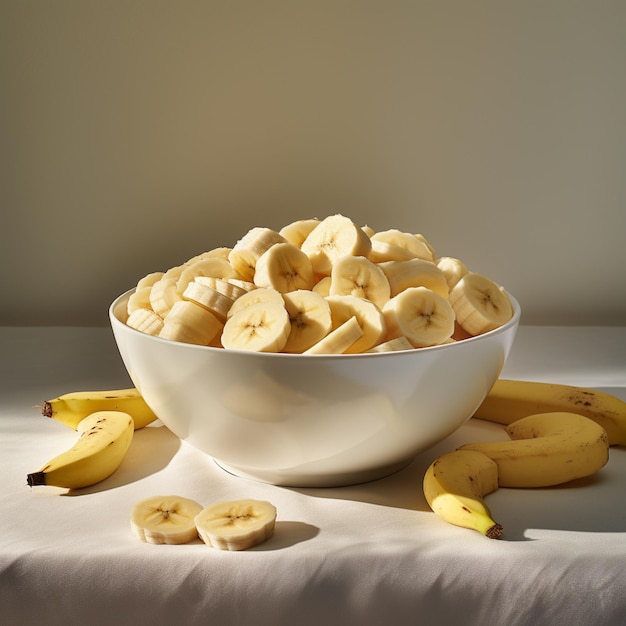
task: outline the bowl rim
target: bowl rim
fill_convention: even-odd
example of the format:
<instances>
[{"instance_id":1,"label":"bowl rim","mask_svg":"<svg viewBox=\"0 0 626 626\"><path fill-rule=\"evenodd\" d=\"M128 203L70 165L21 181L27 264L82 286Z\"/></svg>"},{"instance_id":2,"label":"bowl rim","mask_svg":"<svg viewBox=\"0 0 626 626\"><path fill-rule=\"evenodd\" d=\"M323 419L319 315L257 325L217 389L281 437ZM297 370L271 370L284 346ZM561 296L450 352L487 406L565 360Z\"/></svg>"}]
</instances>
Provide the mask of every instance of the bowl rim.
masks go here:
<instances>
[{"instance_id":1,"label":"bowl rim","mask_svg":"<svg viewBox=\"0 0 626 626\"><path fill-rule=\"evenodd\" d=\"M516 298L506 291L513 309L513 315L506 323L490 331L455 342L398 351L382 352L366 352L350 354L302 354L278 352L263 352L244 350L230 350L225 348L187 343L177 342L144 333L129 326L115 314L116 309L136 291L134 287L117 296L109 306L108 311L110 322L113 328L117 325L125 331L142 336L148 340L165 343L169 345L173 344L185 349L204 351L210 353L224 353L246 355L255 355L263 358L296 359L301 361L303 356L307 359L324 359L343 360L398 357L400 355L412 355L453 349L461 345L471 344L489 337L507 332L512 328L518 326L521 318L521 306Z\"/></svg>"}]
</instances>

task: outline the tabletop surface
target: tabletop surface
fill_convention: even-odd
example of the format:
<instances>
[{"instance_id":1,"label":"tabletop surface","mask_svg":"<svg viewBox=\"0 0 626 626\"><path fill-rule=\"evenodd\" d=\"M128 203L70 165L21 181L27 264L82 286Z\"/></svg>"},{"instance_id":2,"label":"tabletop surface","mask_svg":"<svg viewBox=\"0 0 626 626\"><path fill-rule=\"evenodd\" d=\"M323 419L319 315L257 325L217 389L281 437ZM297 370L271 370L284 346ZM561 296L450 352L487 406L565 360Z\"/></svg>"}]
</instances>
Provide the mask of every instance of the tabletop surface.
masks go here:
<instances>
[{"instance_id":1,"label":"tabletop surface","mask_svg":"<svg viewBox=\"0 0 626 626\"><path fill-rule=\"evenodd\" d=\"M432 514L422 495L421 477L433 458L466 442L502 438L502 426L472 419L439 445L417 456L412 464L392 476L366 484L332 489L297 489L272 486L232 476L221 469L210 458L179 440L158 422L136 432L130 451L118 471L102 483L71 493L56 488L27 488L25 476L74 443L75 432L41 415L35 405L63 393L83 389L110 389L131 386L108 328L1 328L0 333L0 477L5 498L0 533L0 623L7 626L36 624L210 624L385 624L584 625L626 624L626 448L612 446L608 464L594 476L559 487L543 489L500 489L486 497L489 508L506 531L502 540L490 540L475 532L450 525ZM129 509L138 499L169 493L190 497L205 505L222 500L253 498L270 500L279 510L274 535L268 542L242 552L220 551L197 541L181 546L149 545L138 541L130 531ZM521 327L501 377L581 385L608 391L626 400L626 327Z\"/></svg>"}]
</instances>

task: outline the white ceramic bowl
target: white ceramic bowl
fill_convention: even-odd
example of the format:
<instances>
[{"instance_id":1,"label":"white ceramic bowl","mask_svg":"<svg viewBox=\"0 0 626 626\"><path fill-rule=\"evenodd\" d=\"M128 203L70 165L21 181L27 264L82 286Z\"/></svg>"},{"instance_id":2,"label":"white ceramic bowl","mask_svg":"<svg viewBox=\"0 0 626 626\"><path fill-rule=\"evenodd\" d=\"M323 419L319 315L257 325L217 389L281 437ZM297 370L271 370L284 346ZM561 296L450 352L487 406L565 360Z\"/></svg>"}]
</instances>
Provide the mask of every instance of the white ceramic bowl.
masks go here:
<instances>
[{"instance_id":1,"label":"white ceramic bowl","mask_svg":"<svg viewBox=\"0 0 626 626\"><path fill-rule=\"evenodd\" d=\"M471 417L500 373L512 345L520 320L520 306L513 297L514 315L509 324L483 335L445 345L400 352L348 355L297 355L233 351L174 342L143 334L125 325L126 305L131 290L114 301L109 312L114 335L124 364L133 382L159 418L175 434L212 457L224 469L236 475L283 486L314 487L340 486L373 480L401 469L420 453L448 436Z\"/></svg>"}]
</instances>

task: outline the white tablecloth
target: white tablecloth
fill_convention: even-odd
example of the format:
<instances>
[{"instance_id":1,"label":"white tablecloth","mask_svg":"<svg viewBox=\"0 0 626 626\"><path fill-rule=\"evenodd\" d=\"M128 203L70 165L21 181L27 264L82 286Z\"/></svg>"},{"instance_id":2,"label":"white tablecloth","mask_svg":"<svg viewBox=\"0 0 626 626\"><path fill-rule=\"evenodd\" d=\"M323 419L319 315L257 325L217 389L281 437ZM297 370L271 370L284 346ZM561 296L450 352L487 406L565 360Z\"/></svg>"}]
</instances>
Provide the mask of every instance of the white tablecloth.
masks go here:
<instances>
[{"instance_id":1,"label":"white tablecloth","mask_svg":"<svg viewBox=\"0 0 626 626\"><path fill-rule=\"evenodd\" d=\"M226 474L209 458L179 440L158 423L138 431L122 467L108 480L71 496L52 488L27 488L26 475L75 442L74 432L42 415L33 405L70 390L130 386L108 328L0 328L0 475L3 499L0 534L0 623L5 626L39 624L168 624L265 625L352 624L497 625L626 625L626 448L612 447L609 462L597 475L559 488L531 490L500 489L488 497L489 507L506 532L502 541L489 540L475 532L447 524L430 511L420 490L423 471L436 455L468 441L502 437L501 426L473 420L435 448L420 455L404 471L372 483L337 489L290 489L257 483ZM206 503L247 497L271 500L279 509L274 538L245 552L223 552L197 542L177 547L141 544L130 532L129 509L136 500L170 492ZM626 399L626 328L571 328L521 327L502 377L561 382L604 389Z\"/></svg>"}]
</instances>

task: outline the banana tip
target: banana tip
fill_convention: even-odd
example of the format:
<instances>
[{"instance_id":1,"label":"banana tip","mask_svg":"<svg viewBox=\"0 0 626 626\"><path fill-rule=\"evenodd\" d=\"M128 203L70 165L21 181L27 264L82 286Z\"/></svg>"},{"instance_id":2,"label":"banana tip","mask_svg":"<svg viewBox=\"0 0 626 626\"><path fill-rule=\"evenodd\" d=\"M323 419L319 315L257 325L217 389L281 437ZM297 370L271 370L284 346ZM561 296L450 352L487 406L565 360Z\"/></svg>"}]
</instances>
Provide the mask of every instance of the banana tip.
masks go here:
<instances>
[{"instance_id":1,"label":"banana tip","mask_svg":"<svg viewBox=\"0 0 626 626\"><path fill-rule=\"evenodd\" d=\"M496 523L489 528L485 534L488 538L493 539L500 539L503 534L503 528L500 524Z\"/></svg>"},{"instance_id":2,"label":"banana tip","mask_svg":"<svg viewBox=\"0 0 626 626\"><path fill-rule=\"evenodd\" d=\"M27 482L28 486L32 487L46 484L45 473L40 471L33 473L27 475Z\"/></svg>"}]
</instances>

